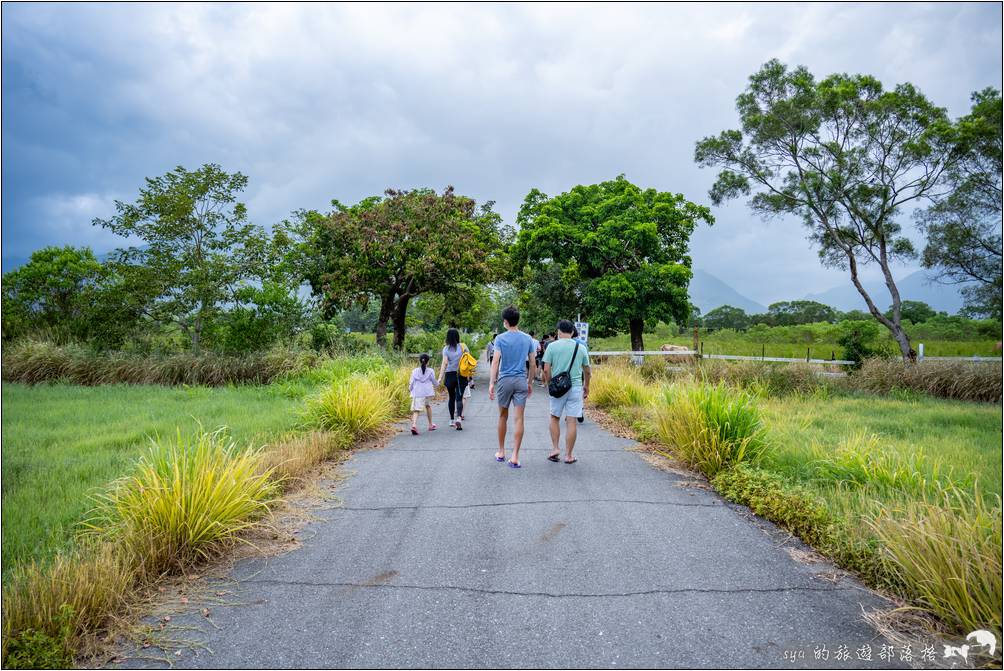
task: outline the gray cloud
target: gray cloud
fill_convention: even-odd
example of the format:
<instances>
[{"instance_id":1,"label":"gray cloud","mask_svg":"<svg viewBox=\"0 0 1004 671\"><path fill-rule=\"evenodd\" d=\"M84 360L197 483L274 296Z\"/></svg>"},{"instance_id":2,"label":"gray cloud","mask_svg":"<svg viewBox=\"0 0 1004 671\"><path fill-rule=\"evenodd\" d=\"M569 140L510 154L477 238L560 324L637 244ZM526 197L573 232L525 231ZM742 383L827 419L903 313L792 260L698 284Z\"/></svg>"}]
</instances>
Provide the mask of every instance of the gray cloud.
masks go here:
<instances>
[{"instance_id":1,"label":"gray cloud","mask_svg":"<svg viewBox=\"0 0 1004 671\"><path fill-rule=\"evenodd\" d=\"M110 215L114 198L132 198L144 177L212 161L250 176L246 198L254 221L271 224L298 207L325 207L332 197L349 202L387 188L454 185L460 192L495 202L510 222L527 190L535 186L551 194L622 173L637 184L678 192L703 204L714 175L692 163L694 140L736 125L734 101L752 71L771 57L806 66L821 76L837 71L872 73L888 86L910 80L956 116L967 111L970 91L1001 82L1001 7L996 4L421 5L250 4L246 5L3 5L3 264L6 269L43 244L90 244L100 253L116 245L115 239L90 227L90 217ZM798 222L762 223L740 203L716 209L717 224L696 232L692 246L695 263L762 303L804 295L846 281L841 273L821 268Z\"/></svg>"}]
</instances>

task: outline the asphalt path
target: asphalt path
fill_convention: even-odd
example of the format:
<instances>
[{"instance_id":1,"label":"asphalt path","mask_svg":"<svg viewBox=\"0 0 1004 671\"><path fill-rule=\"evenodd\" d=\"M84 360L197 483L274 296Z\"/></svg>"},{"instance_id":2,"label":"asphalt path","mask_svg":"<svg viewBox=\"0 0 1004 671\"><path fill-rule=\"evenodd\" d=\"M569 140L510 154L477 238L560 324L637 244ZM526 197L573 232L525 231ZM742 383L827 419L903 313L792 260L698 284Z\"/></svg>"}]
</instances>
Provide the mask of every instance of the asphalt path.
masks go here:
<instances>
[{"instance_id":1,"label":"asphalt path","mask_svg":"<svg viewBox=\"0 0 1004 671\"><path fill-rule=\"evenodd\" d=\"M405 423L386 448L360 452L346 466L354 473L338 488L341 506L317 512L321 520L308 525L301 548L278 557L242 561L233 569L234 605L213 607L212 626L207 626L194 602L190 614L174 617L175 626L197 625L199 646L168 655L181 668L453 667L592 668L889 667L876 656L883 641L862 618L862 611L890 605L827 563L797 562L788 549L801 547L708 490L687 486L688 477L653 467L641 457L632 441L612 435L587 417L580 427L575 465L546 461L550 448L546 391L536 387L527 408L522 470L495 462L497 410L482 376L467 407L463 432L449 429L445 402L434 408L439 430L411 436ZM871 663L855 657L866 644L873 650ZM158 665L135 657L126 666ZM835 658L843 645L851 659Z\"/></svg>"}]
</instances>

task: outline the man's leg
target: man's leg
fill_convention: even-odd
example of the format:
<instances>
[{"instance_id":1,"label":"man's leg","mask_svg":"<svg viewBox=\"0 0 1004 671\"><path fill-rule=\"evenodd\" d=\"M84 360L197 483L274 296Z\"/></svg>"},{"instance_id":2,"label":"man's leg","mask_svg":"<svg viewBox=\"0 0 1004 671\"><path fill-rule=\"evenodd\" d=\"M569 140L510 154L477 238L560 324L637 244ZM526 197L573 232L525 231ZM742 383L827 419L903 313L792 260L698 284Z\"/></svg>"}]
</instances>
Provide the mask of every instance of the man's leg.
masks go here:
<instances>
[{"instance_id":1,"label":"man's leg","mask_svg":"<svg viewBox=\"0 0 1004 671\"><path fill-rule=\"evenodd\" d=\"M520 463L519 458L519 453L524 432L524 416L525 406L514 405L514 443L513 454L511 461L516 464Z\"/></svg>"},{"instance_id":2,"label":"man's leg","mask_svg":"<svg viewBox=\"0 0 1004 671\"><path fill-rule=\"evenodd\" d=\"M577 418L573 416L566 416L566 453L565 460L569 461L573 459L572 455L577 436ZM557 448L557 444L555 444L556 450Z\"/></svg>"},{"instance_id":3,"label":"man's leg","mask_svg":"<svg viewBox=\"0 0 1004 671\"><path fill-rule=\"evenodd\" d=\"M505 441L507 430L508 413L509 413L508 407L499 407L499 417L497 430L498 444L498 448L496 456L504 459L505 455Z\"/></svg>"},{"instance_id":4,"label":"man's leg","mask_svg":"<svg viewBox=\"0 0 1004 671\"><path fill-rule=\"evenodd\" d=\"M560 433L560 418L553 415L551 415L549 428L552 445L552 450L550 456L557 457L560 453L559 445Z\"/></svg>"}]
</instances>

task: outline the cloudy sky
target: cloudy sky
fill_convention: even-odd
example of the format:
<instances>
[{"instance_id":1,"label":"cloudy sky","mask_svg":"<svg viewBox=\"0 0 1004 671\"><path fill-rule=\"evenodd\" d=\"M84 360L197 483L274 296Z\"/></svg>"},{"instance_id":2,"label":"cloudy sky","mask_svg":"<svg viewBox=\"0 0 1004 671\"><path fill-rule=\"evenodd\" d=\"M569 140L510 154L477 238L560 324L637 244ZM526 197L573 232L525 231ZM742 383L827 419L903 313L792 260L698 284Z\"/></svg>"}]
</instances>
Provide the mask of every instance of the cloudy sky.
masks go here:
<instances>
[{"instance_id":1,"label":"cloudy sky","mask_svg":"<svg viewBox=\"0 0 1004 671\"><path fill-rule=\"evenodd\" d=\"M955 117L968 111L970 92L990 85L1001 87L1001 4L946 4L398 5L249 4L245 5L4 4L2 10L2 263L5 271L24 261L34 249L50 244L89 245L101 254L122 243L90 220L112 214L114 199L134 199L144 177L214 161L251 179L245 198L254 222L269 225L297 208L325 208L332 197L351 202L391 187L453 186L478 200L493 200L509 222L530 187L552 194L623 173L640 186L676 192L705 205L714 174L692 163L694 140L737 125L733 102L751 73L770 57L808 66L818 77L837 72L873 73L888 86L910 80ZM716 225L699 230L691 240L694 263L761 303L797 297L847 281L839 271L822 269L798 222L763 223L739 203L715 209Z\"/></svg>"}]
</instances>

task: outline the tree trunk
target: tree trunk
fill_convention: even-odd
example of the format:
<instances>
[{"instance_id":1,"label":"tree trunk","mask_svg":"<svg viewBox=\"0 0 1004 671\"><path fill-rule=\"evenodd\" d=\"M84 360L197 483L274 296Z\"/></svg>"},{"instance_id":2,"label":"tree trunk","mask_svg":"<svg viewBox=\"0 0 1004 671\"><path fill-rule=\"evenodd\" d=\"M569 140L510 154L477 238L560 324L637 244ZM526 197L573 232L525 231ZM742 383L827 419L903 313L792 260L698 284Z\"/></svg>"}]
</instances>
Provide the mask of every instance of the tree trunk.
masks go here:
<instances>
[{"instance_id":1,"label":"tree trunk","mask_svg":"<svg viewBox=\"0 0 1004 671\"><path fill-rule=\"evenodd\" d=\"M393 347L397 350L403 350L405 337L407 308L410 300L410 296L404 295L398 298L397 304L394 309L393 319L394 335Z\"/></svg>"},{"instance_id":2,"label":"tree trunk","mask_svg":"<svg viewBox=\"0 0 1004 671\"><path fill-rule=\"evenodd\" d=\"M865 301L871 314L890 331L899 346L904 360L916 360L916 353L912 348L908 337L900 322L900 310L901 302L899 293L888 267L883 267L883 272L893 303L893 320L888 319L878 308L859 280L858 276L857 261L851 252L847 256L853 284Z\"/></svg>"},{"instance_id":3,"label":"tree trunk","mask_svg":"<svg viewBox=\"0 0 1004 671\"><path fill-rule=\"evenodd\" d=\"M376 339L376 344L381 347L386 347L386 340L387 324L391 317L394 305L394 293L389 291L388 295L381 297L381 304L375 329Z\"/></svg>"},{"instance_id":4,"label":"tree trunk","mask_svg":"<svg viewBox=\"0 0 1004 671\"><path fill-rule=\"evenodd\" d=\"M192 330L191 336L193 353L197 355L200 353L200 345L202 325L202 317L200 313L195 319Z\"/></svg>"},{"instance_id":5,"label":"tree trunk","mask_svg":"<svg viewBox=\"0 0 1004 671\"><path fill-rule=\"evenodd\" d=\"M639 318L633 318L629 321L631 340L631 349L634 351L644 351L643 338L644 320Z\"/></svg>"}]
</instances>

